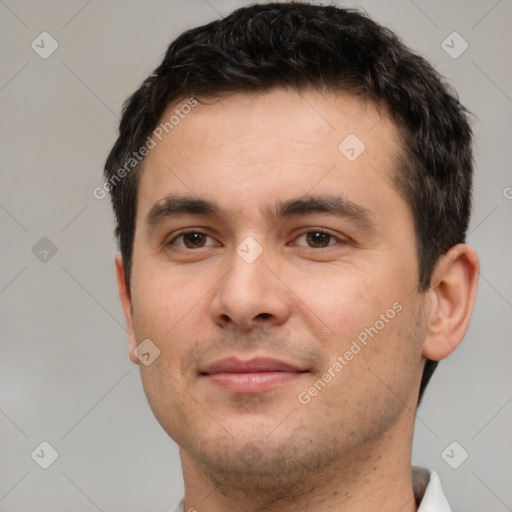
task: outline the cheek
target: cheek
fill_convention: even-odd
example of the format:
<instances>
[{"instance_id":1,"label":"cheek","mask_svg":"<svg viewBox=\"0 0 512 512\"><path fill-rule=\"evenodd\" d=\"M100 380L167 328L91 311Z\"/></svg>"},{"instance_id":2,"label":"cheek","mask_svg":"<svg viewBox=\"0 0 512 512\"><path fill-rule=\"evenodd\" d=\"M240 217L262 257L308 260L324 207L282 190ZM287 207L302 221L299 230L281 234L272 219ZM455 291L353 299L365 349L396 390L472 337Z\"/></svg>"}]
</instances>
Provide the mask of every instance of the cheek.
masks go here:
<instances>
[{"instance_id":1,"label":"cheek","mask_svg":"<svg viewBox=\"0 0 512 512\"><path fill-rule=\"evenodd\" d=\"M134 328L138 343L147 338L154 342L160 351L159 355L149 366L139 365L143 388L149 404L156 417L165 430L178 438L190 427L189 418L184 412L190 408L190 396L184 383L180 368L181 363L186 353L198 343L199 336L197 328L200 320L199 303L204 293L195 286L192 279L177 279L175 272L168 268L145 268L139 262L138 273L133 280L133 310Z\"/></svg>"},{"instance_id":2,"label":"cheek","mask_svg":"<svg viewBox=\"0 0 512 512\"><path fill-rule=\"evenodd\" d=\"M133 301L135 330L139 336L147 337L162 344L172 337L179 330L186 329L188 325L192 325L197 319L197 313L204 291L198 286L193 277L181 278L176 272L169 268L160 268L154 265L150 268L139 265L139 272L133 281Z\"/></svg>"},{"instance_id":3,"label":"cheek","mask_svg":"<svg viewBox=\"0 0 512 512\"><path fill-rule=\"evenodd\" d=\"M424 333L422 326L417 323L417 315L412 304L405 305L401 302L402 310L396 305L394 310L392 303L389 308L375 310L353 321L348 328L330 347L330 367L335 376L332 380L326 367L322 376L315 376L311 383L313 387L318 378L331 380L318 396L315 407L324 410L338 411L342 426L349 426L360 422L362 418L373 419L378 418L381 425L393 423L407 403L413 409L414 404L411 393L415 393L419 385L421 366L421 340ZM372 431L375 426L371 420L362 430ZM384 314L384 321L379 315ZM338 367L333 366L338 362Z\"/></svg>"},{"instance_id":4,"label":"cheek","mask_svg":"<svg viewBox=\"0 0 512 512\"><path fill-rule=\"evenodd\" d=\"M372 274L362 269L348 268L332 268L328 271L318 275L290 275L289 282L293 283L293 291L299 299L295 302L300 309L298 314L307 322L311 333L326 332L326 337L322 341L333 344L333 348L342 348L348 342L353 339L365 328L375 323L381 313L385 313L391 307L397 295L391 286L384 284Z\"/></svg>"},{"instance_id":5,"label":"cheek","mask_svg":"<svg viewBox=\"0 0 512 512\"><path fill-rule=\"evenodd\" d=\"M421 357L421 344L424 337L420 320L421 304L410 294L410 282L401 283L390 274L383 273L377 276L361 271L354 271L332 275L320 289L312 284L320 282L315 279L297 280L301 287L295 290L306 305L299 314L308 324L308 329L322 345L323 349L329 353L329 365L333 365L341 355L343 369L335 381L346 390L358 387L356 395L360 395L361 385L382 387L382 383L372 382L381 378L394 389L401 376L408 380L418 367ZM325 337L318 336L318 332L326 332ZM318 368L321 372L328 371L328 368Z\"/></svg>"}]
</instances>

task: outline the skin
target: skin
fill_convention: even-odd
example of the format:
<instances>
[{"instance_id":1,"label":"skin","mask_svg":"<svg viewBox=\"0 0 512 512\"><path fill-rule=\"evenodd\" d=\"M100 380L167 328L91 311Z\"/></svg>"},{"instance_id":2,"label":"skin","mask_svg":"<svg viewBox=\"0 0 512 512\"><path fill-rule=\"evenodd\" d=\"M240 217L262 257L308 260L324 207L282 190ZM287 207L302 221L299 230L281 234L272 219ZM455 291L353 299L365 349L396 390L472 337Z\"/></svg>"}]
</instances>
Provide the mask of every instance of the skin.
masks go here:
<instances>
[{"instance_id":1,"label":"skin","mask_svg":"<svg viewBox=\"0 0 512 512\"><path fill-rule=\"evenodd\" d=\"M132 362L140 363L134 352L139 343L148 337L161 352L151 365L139 365L145 393L158 422L179 445L185 485L186 511L298 511L416 510L411 483L411 446L419 384L426 356L439 361L456 349L467 329L477 288L478 260L473 248L460 243L440 258L429 291L418 292L418 267L413 219L409 207L393 185L394 158L399 150L396 126L374 105L343 93L278 90L262 94L237 94L198 105L153 148L145 159L138 195L131 288L127 289L121 255L115 256L119 293L127 324ZM303 373L268 392L240 393L218 387L200 372L206 365L227 355L244 359L265 355L299 366ZM267 214L270 204L306 195L339 194L368 211L372 224L319 211L275 220ZM215 201L224 213L222 217L187 214L149 226L145 220L152 207L170 193ZM297 400L347 351L363 330L374 325L396 303L402 308L306 405ZM349 134L356 134L367 146L357 159L349 161L337 148ZM263 252L253 263L247 263L235 250L249 235L259 243ZM176 238L184 228L207 235ZM315 238L311 233L320 229L334 236ZM177 105L171 105L161 119L168 119Z\"/></svg>"}]
</instances>

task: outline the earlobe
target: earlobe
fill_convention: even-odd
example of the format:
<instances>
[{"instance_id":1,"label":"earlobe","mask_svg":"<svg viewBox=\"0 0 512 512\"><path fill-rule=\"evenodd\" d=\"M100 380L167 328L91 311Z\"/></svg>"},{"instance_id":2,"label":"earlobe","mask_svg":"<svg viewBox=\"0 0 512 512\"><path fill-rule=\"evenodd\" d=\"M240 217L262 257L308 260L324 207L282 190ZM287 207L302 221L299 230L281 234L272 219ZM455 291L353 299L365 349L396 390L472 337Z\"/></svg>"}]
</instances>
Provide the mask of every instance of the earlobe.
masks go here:
<instances>
[{"instance_id":1,"label":"earlobe","mask_svg":"<svg viewBox=\"0 0 512 512\"><path fill-rule=\"evenodd\" d=\"M477 255L473 248L466 244L458 244L450 249L447 253L441 256L432 276L431 285L429 292L429 304L427 334L423 346L422 355L429 359L438 361L446 357L454 351L462 340L468 328L476 296L479 271L479 263Z\"/></svg>"},{"instance_id":2,"label":"earlobe","mask_svg":"<svg viewBox=\"0 0 512 512\"><path fill-rule=\"evenodd\" d=\"M134 351L137 345L136 339L133 326L133 310L130 290L129 290L127 285L125 271L121 253L117 253L115 259L116 280L117 280L119 296L125 319L129 342L129 355L132 362L139 365L139 359L135 356Z\"/></svg>"}]
</instances>

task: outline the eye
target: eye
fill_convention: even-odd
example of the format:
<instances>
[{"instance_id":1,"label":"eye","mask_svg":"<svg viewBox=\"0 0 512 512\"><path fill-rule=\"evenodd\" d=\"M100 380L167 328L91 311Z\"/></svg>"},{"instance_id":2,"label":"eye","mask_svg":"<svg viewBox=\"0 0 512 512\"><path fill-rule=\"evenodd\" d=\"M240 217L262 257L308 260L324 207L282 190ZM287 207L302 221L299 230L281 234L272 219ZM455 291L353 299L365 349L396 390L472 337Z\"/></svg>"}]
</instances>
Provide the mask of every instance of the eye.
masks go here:
<instances>
[{"instance_id":1,"label":"eye","mask_svg":"<svg viewBox=\"0 0 512 512\"><path fill-rule=\"evenodd\" d=\"M342 240L329 233L318 229L316 229L307 232L299 236L296 240L301 240L299 239L305 238L306 242L310 248L321 248L334 245Z\"/></svg>"},{"instance_id":2,"label":"eye","mask_svg":"<svg viewBox=\"0 0 512 512\"><path fill-rule=\"evenodd\" d=\"M173 245L185 249L196 249L201 248L206 246L206 240L210 237L204 233L196 231L190 231L186 232L182 232L171 240L167 245ZM179 240L183 243L175 243Z\"/></svg>"}]
</instances>

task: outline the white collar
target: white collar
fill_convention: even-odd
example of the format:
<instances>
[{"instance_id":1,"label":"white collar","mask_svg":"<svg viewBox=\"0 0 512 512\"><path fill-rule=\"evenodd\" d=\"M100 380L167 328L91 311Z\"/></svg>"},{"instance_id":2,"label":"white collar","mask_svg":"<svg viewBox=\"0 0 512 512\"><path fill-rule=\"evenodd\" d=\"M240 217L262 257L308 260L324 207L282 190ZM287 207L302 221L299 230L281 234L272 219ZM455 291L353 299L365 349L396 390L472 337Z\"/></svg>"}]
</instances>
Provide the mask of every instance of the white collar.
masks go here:
<instances>
[{"instance_id":1,"label":"white collar","mask_svg":"<svg viewBox=\"0 0 512 512\"><path fill-rule=\"evenodd\" d=\"M438 473L433 470L429 470L420 466L412 465L412 471L413 487L416 499L420 502L417 512L452 512L443 491ZM185 512L184 498L182 498L178 504L172 508L170 512Z\"/></svg>"},{"instance_id":2,"label":"white collar","mask_svg":"<svg viewBox=\"0 0 512 512\"><path fill-rule=\"evenodd\" d=\"M418 478L415 482L415 476L420 474L424 475L427 474L429 478L426 487L420 497L421 501L418 508L417 512L452 512L442 488L439 475L436 471L423 468L419 466L412 466L413 486L417 492L417 490L421 492L421 485L414 485L418 482Z\"/></svg>"}]
</instances>

